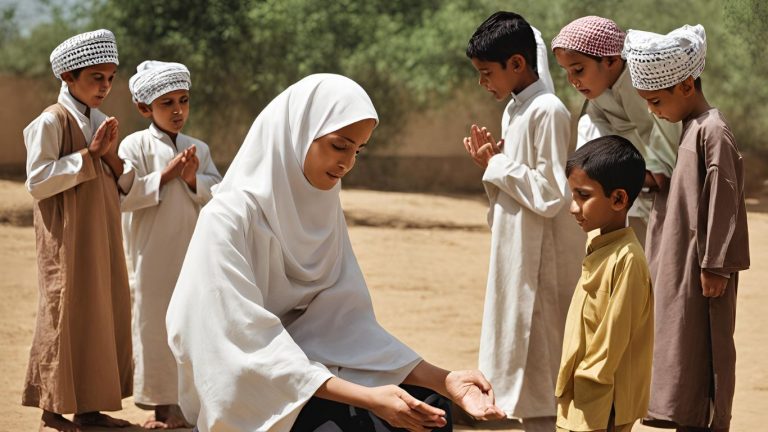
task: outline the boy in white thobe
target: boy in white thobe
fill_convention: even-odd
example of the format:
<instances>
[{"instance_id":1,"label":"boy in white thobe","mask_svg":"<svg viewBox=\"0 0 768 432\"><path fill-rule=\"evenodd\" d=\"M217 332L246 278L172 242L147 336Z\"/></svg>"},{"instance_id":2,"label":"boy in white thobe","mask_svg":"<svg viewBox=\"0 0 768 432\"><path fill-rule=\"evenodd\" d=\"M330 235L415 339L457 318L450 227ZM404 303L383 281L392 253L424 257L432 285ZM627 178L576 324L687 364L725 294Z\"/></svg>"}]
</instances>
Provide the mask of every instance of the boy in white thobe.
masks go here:
<instances>
[{"instance_id":1,"label":"boy in white thobe","mask_svg":"<svg viewBox=\"0 0 768 432\"><path fill-rule=\"evenodd\" d=\"M535 35L528 23L516 13L500 12L485 20L468 43L467 54L480 74L480 84L501 101L511 94L512 98L505 110L502 122L503 148L496 144L488 132L473 125L470 137L465 138L465 147L476 162L485 169L483 181L490 202L489 221L492 233L491 258L481 334L479 367L494 385L497 401L508 417L522 418L527 431L554 430L556 410L554 392L568 303L579 275L584 238L568 215L569 197L564 169L568 151L570 119L567 109L540 78L547 70L537 71Z\"/></svg>"},{"instance_id":2,"label":"boy in white thobe","mask_svg":"<svg viewBox=\"0 0 768 432\"><path fill-rule=\"evenodd\" d=\"M219 182L221 178L211 159L208 146L203 142L180 133L189 113L190 73L182 64L148 61L139 65L137 74L130 79L130 90L141 114L153 120L150 127L126 137L120 145L119 154L135 166L135 177L132 185L120 202L123 212L132 212L126 235L126 244L134 271L132 283L134 298L133 342L135 367L134 382L134 399L137 405L154 407L155 415L144 427L183 427L185 422L178 408L178 389L176 363L168 346L165 327L165 314L201 207L211 199L211 187Z\"/></svg>"}]
</instances>

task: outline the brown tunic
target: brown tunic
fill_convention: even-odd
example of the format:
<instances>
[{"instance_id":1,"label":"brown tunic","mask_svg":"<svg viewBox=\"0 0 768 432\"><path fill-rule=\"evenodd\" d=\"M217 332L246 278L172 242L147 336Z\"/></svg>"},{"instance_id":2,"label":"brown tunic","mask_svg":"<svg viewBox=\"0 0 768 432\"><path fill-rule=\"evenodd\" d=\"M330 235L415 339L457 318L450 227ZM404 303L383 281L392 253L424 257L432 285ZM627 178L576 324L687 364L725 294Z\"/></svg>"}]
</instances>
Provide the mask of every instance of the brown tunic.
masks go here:
<instances>
[{"instance_id":1,"label":"brown tunic","mask_svg":"<svg viewBox=\"0 0 768 432\"><path fill-rule=\"evenodd\" d=\"M76 121L61 104L56 104L45 110L56 116L62 126L61 156L80 151L84 158L78 186L34 203L34 219L38 265L39 299L36 328L30 355L22 404L61 414L121 410L121 399L132 394L132 370L130 296L122 239L117 185L110 171L88 153L85 138Z\"/></svg>"},{"instance_id":2,"label":"brown tunic","mask_svg":"<svg viewBox=\"0 0 768 432\"><path fill-rule=\"evenodd\" d=\"M651 218L647 248L655 295L656 323L651 395L649 417L673 422L681 426L702 427L727 427L730 422L735 383L735 346L733 341L738 272L749 267L747 220L744 197L744 175L742 157L737 148L732 134L721 113L715 108L686 123L667 200L657 199ZM703 297L700 276L702 268L730 276L725 293L720 299ZM715 408L710 414L710 402Z\"/></svg>"}]
</instances>

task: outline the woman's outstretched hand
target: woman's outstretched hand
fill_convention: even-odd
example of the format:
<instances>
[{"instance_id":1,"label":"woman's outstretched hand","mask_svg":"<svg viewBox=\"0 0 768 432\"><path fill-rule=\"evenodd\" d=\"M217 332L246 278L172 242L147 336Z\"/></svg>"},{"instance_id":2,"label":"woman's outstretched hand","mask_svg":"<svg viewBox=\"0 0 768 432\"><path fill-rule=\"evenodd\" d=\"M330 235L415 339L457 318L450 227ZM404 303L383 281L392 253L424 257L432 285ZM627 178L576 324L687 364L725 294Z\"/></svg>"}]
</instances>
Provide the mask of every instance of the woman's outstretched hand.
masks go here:
<instances>
[{"instance_id":1,"label":"woman's outstretched hand","mask_svg":"<svg viewBox=\"0 0 768 432\"><path fill-rule=\"evenodd\" d=\"M453 371L448 374L445 379L445 384L448 395L452 401L473 417L479 420L488 420L501 419L505 417L505 413L499 407L495 405L495 399L491 385L481 372L477 370L464 370L462 371Z\"/></svg>"},{"instance_id":2,"label":"woman's outstretched hand","mask_svg":"<svg viewBox=\"0 0 768 432\"><path fill-rule=\"evenodd\" d=\"M393 385L370 388L370 401L369 410L392 426L406 429L413 432L427 432L444 426L448 423L445 418L446 413L441 409L434 407L415 398L402 388Z\"/></svg>"}]
</instances>

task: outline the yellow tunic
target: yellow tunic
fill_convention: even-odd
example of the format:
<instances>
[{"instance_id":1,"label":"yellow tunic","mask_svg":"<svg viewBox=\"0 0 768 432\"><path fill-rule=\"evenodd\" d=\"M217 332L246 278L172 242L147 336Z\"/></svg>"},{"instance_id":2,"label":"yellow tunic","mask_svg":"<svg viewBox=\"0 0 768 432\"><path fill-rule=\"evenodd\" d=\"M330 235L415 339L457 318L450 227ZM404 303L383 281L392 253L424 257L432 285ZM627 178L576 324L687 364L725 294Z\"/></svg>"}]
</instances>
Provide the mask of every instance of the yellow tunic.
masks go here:
<instances>
[{"instance_id":1,"label":"yellow tunic","mask_svg":"<svg viewBox=\"0 0 768 432\"><path fill-rule=\"evenodd\" d=\"M615 411L615 425L629 424L645 415L649 399L653 345L653 297L647 263L641 246L630 227L595 237L590 241L582 268L582 274L573 296L567 318L561 363L555 393L558 399L558 427L575 431L588 431L606 428L612 407Z\"/></svg>"}]
</instances>

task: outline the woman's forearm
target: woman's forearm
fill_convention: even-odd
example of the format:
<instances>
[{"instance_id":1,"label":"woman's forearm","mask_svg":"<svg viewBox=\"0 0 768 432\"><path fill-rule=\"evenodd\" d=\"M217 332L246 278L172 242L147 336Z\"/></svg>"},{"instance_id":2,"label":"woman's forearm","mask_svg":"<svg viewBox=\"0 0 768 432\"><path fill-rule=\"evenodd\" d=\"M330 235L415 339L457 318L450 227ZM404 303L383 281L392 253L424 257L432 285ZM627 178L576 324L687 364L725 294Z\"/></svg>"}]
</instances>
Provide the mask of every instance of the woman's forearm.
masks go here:
<instances>
[{"instance_id":1,"label":"woman's forearm","mask_svg":"<svg viewBox=\"0 0 768 432\"><path fill-rule=\"evenodd\" d=\"M446 378L449 372L426 361L422 360L403 381L403 384L413 385L428 388L446 397L449 397L446 387Z\"/></svg>"},{"instance_id":2,"label":"woman's forearm","mask_svg":"<svg viewBox=\"0 0 768 432\"><path fill-rule=\"evenodd\" d=\"M315 393L315 396L321 398L370 410L372 405L371 390L370 388L353 383L337 377L332 377L321 385Z\"/></svg>"}]
</instances>

